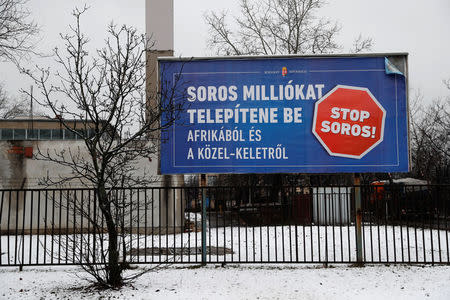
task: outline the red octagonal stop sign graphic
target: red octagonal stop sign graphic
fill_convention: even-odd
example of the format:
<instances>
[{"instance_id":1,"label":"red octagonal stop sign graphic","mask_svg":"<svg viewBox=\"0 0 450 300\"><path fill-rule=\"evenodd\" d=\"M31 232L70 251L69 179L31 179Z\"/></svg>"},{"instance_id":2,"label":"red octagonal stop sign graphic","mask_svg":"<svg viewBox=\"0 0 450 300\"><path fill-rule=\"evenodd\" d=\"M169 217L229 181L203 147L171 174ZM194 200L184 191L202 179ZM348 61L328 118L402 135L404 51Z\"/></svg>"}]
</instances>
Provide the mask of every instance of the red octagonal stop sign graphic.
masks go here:
<instances>
[{"instance_id":1,"label":"red octagonal stop sign graphic","mask_svg":"<svg viewBox=\"0 0 450 300\"><path fill-rule=\"evenodd\" d=\"M312 132L330 155L351 158L360 159L383 141L386 111L367 88L338 85L316 102L315 107Z\"/></svg>"}]
</instances>

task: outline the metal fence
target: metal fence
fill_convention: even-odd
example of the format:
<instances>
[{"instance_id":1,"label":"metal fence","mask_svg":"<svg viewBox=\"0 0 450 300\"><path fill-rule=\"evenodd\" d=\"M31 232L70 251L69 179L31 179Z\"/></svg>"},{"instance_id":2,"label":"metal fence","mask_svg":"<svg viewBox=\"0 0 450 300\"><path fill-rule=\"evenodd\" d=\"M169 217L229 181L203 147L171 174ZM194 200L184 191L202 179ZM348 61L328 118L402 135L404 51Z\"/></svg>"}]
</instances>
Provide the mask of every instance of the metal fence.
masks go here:
<instances>
[{"instance_id":1,"label":"metal fence","mask_svg":"<svg viewBox=\"0 0 450 300\"><path fill-rule=\"evenodd\" d=\"M363 185L359 186L324 186L255 187L113 188L108 193L117 225L122 262L140 264L184 263L189 264L216 263L387 263L450 264L449 240L450 232L450 185ZM101 263L107 258L108 236L107 228L95 191L91 189L38 189L32 190L0 190L0 266L67 265Z\"/></svg>"}]
</instances>

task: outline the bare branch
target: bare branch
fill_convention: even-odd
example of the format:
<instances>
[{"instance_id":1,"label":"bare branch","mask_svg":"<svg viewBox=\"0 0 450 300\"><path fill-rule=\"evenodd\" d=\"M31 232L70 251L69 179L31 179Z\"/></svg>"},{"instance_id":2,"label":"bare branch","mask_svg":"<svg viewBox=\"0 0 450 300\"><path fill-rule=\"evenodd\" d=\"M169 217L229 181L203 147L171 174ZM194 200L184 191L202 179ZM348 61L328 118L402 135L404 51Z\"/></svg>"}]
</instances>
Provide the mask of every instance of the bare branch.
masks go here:
<instances>
[{"instance_id":1,"label":"bare branch","mask_svg":"<svg viewBox=\"0 0 450 300\"><path fill-rule=\"evenodd\" d=\"M371 50L373 45L373 41L372 38L368 37L363 37L362 34L359 34L358 38L355 39L353 45L354 46L350 49L350 53L359 53L369 51Z\"/></svg>"},{"instance_id":2,"label":"bare branch","mask_svg":"<svg viewBox=\"0 0 450 300\"><path fill-rule=\"evenodd\" d=\"M227 12L216 13L212 11L204 16L206 22L209 26L210 36L208 43L219 54L231 55L258 54L270 55L281 54L324 53L330 53L340 48L335 39L340 30L339 25L326 19L316 18L318 11L324 4L324 0L241 0L241 15L234 19L239 30L232 32L226 21Z\"/></svg>"},{"instance_id":3,"label":"bare branch","mask_svg":"<svg viewBox=\"0 0 450 300\"><path fill-rule=\"evenodd\" d=\"M35 23L29 19L31 13L25 6L29 0L0 0L0 58L11 61L17 64L20 59L28 56L30 53L34 53L35 45L33 41L33 36L37 35L39 29Z\"/></svg>"},{"instance_id":4,"label":"bare branch","mask_svg":"<svg viewBox=\"0 0 450 300\"><path fill-rule=\"evenodd\" d=\"M19 116L23 116L29 112L28 107L25 101L16 99L12 99L6 92L3 87L4 86L0 84L0 119L9 119L14 118Z\"/></svg>"}]
</instances>

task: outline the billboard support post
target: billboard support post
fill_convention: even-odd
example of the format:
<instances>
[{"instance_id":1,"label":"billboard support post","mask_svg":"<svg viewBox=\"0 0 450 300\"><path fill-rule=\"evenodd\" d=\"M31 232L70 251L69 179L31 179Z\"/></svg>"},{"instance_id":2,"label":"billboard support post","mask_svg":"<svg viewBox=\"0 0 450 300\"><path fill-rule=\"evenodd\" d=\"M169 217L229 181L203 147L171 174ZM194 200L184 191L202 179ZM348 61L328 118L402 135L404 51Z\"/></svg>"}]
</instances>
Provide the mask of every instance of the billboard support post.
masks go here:
<instances>
[{"instance_id":1,"label":"billboard support post","mask_svg":"<svg viewBox=\"0 0 450 300\"><path fill-rule=\"evenodd\" d=\"M355 172L354 177L355 199L355 204L356 220L355 224L356 228L356 242L357 258L357 262L358 264L362 264L363 260L362 249L362 218L361 197L360 174Z\"/></svg>"}]
</instances>

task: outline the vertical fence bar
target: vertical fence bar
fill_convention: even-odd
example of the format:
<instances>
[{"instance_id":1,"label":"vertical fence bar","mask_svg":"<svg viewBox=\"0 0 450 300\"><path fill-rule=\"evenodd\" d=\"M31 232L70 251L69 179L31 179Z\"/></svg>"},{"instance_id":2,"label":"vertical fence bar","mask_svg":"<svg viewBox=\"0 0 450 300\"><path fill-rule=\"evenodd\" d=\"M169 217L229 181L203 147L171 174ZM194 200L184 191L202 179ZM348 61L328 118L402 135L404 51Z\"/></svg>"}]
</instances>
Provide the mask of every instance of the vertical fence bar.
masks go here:
<instances>
[{"instance_id":1,"label":"vertical fence bar","mask_svg":"<svg viewBox=\"0 0 450 300\"><path fill-rule=\"evenodd\" d=\"M255 229L256 221L253 221L252 228L252 242L253 258L253 262L255 262ZM252 196L251 198L252 198L251 210L252 218L255 217L256 217L254 211L256 208L256 206L254 202L256 199L256 197L253 197L253 190L250 186L250 192Z\"/></svg>"},{"instance_id":2,"label":"vertical fence bar","mask_svg":"<svg viewBox=\"0 0 450 300\"><path fill-rule=\"evenodd\" d=\"M97 239L96 234L98 226L97 213L97 192L95 189L93 192L93 199L94 203L93 210L93 236L92 240L93 244L92 257L92 262L95 263L96 261L96 247Z\"/></svg>"},{"instance_id":3,"label":"vertical fence bar","mask_svg":"<svg viewBox=\"0 0 450 300\"><path fill-rule=\"evenodd\" d=\"M410 211L409 202L406 198L403 198L404 204L404 212L406 219L406 230L407 236L408 262L409 264L411 261L411 253L410 248L411 250L410 239L410 235L409 231L410 227L409 212ZM402 194L402 191L399 189L402 187L398 187L396 193L400 198Z\"/></svg>"},{"instance_id":4,"label":"vertical fence bar","mask_svg":"<svg viewBox=\"0 0 450 300\"><path fill-rule=\"evenodd\" d=\"M40 233L40 215L41 197L41 190L39 190L38 192L38 196L37 213L37 230L36 249L36 263L37 265L39 261L39 257ZM44 236L45 238L45 233Z\"/></svg>"},{"instance_id":5,"label":"vertical fence bar","mask_svg":"<svg viewBox=\"0 0 450 300\"><path fill-rule=\"evenodd\" d=\"M434 197L435 208L435 218L437 218L437 229L438 247L439 259L439 263L440 263L444 262L442 261L441 240L440 235L441 237L440 230L440 220L441 208L439 204L438 197Z\"/></svg>"},{"instance_id":6,"label":"vertical fence bar","mask_svg":"<svg viewBox=\"0 0 450 300\"><path fill-rule=\"evenodd\" d=\"M183 240L185 228L184 223L184 202L185 200L183 196L184 192L184 189L180 189L179 191L180 195L180 199L179 203L180 203L179 207L180 219L180 248L181 246L180 253L180 258L181 262L183 262L184 250L184 242Z\"/></svg>"},{"instance_id":7,"label":"vertical fence bar","mask_svg":"<svg viewBox=\"0 0 450 300\"><path fill-rule=\"evenodd\" d=\"M165 231L166 243L165 247L166 257L166 262L170 261L169 260L169 188L167 187L166 186L164 191L165 199Z\"/></svg>"},{"instance_id":8,"label":"vertical fence bar","mask_svg":"<svg viewBox=\"0 0 450 300\"><path fill-rule=\"evenodd\" d=\"M310 227L310 249L311 257L310 262L312 262L314 261L314 257L313 238L313 223L311 220L310 224L309 229ZM313 201L315 201L317 206L319 205L318 187L316 187L312 189ZM312 216L314 216L314 203L312 206ZM315 222L318 222L319 218L319 217L317 214ZM314 194L314 189L317 192L315 193Z\"/></svg>"},{"instance_id":9,"label":"vertical fence bar","mask_svg":"<svg viewBox=\"0 0 450 300\"><path fill-rule=\"evenodd\" d=\"M230 205L230 231L231 231L230 235L231 241L231 262L235 261L234 260L234 252L233 229L233 208L232 191L230 188L226 188L226 189L228 192L228 198Z\"/></svg>"},{"instance_id":10,"label":"vertical fence bar","mask_svg":"<svg viewBox=\"0 0 450 300\"><path fill-rule=\"evenodd\" d=\"M104 231L105 226L104 221L105 223L104 217L103 208L102 210L103 205L100 205L100 201L99 200L98 208L98 212L100 219L99 231L100 239L100 256L102 260L102 261L106 262L107 260L104 249L105 240L104 235ZM109 193L109 192L110 191L106 192ZM117 243L116 246L117 248Z\"/></svg>"},{"instance_id":11,"label":"vertical fence bar","mask_svg":"<svg viewBox=\"0 0 450 300\"><path fill-rule=\"evenodd\" d=\"M299 255L298 250L299 252L298 239L298 225L300 216L299 215L299 207L301 198L297 199L296 194L296 188L291 186L290 190L291 210L292 211L294 216L295 216L294 220L295 230L295 246L296 252L295 261L299 263ZM295 212L293 211L294 207L294 200L296 201L295 206Z\"/></svg>"},{"instance_id":12,"label":"vertical fence bar","mask_svg":"<svg viewBox=\"0 0 450 300\"><path fill-rule=\"evenodd\" d=\"M403 211L404 211L402 203L402 199L398 197L398 194L396 189L394 185L390 185L391 190L392 198L398 204L397 211L398 216L399 214L400 222L400 249L402 253L402 263L406 262L405 261L405 257L403 239L403 226L405 222L403 215Z\"/></svg>"},{"instance_id":13,"label":"vertical fence bar","mask_svg":"<svg viewBox=\"0 0 450 300\"><path fill-rule=\"evenodd\" d=\"M421 212L422 234L423 258L423 262L426 263L426 247L425 230L425 221L426 223L425 215L425 211L423 211L426 207L426 202L423 198L422 201L422 214Z\"/></svg>"},{"instance_id":14,"label":"vertical fence bar","mask_svg":"<svg viewBox=\"0 0 450 300\"><path fill-rule=\"evenodd\" d=\"M62 245L61 241L61 237L62 229L61 231L62 221L62 205L63 207L62 200L62 190L59 190L59 211L58 216L59 214L58 231L58 264L62 263L61 262L61 245Z\"/></svg>"},{"instance_id":15,"label":"vertical fence bar","mask_svg":"<svg viewBox=\"0 0 450 300\"><path fill-rule=\"evenodd\" d=\"M151 188L151 227L151 233L152 241L151 239L152 249L151 253L152 255L152 262L154 262L155 255L154 238L155 234L154 223L154 217L155 203L156 205L154 198L154 188Z\"/></svg>"},{"instance_id":16,"label":"vertical fence bar","mask_svg":"<svg viewBox=\"0 0 450 300\"><path fill-rule=\"evenodd\" d=\"M174 242L173 249L173 257L174 263L176 260L176 187L172 187L173 213L173 244Z\"/></svg>"},{"instance_id":17,"label":"vertical fence bar","mask_svg":"<svg viewBox=\"0 0 450 300\"><path fill-rule=\"evenodd\" d=\"M449 237L448 239L450 229L448 225L448 217L449 217L448 213L449 207L448 202L449 200L446 196L444 199L444 211L445 229L446 246L447 254L447 262L450 263L450 254L449 241ZM448 192L444 193L447 194L447 193ZM448 189L448 186L447 187Z\"/></svg>"},{"instance_id":18,"label":"vertical fence bar","mask_svg":"<svg viewBox=\"0 0 450 300\"><path fill-rule=\"evenodd\" d=\"M162 250L161 243L161 235L162 221L161 223L162 215L161 207L162 199L161 200L162 193L162 189L160 188L158 188L158 194L159 208L158 210L159 216L158 235L158 262L161 263L161 257L162 259L161 252L161 248Z\"/></svg>"},{"instance_id":19,"label":"vertical fence bar","mask_svg":"<svg viewBox=\"0 0 450 300\"><path fill-rule=\"evenodd\" d=\"M79 209L80 215L80 247L79 262L81 263L83 259L83 245L84 235L83 237L84 231L84 206L84 190L81 190L80 201L80 205L78 211ZM74 201L74 210L77 207ZM89 217L87 220L88 220L89 223ZM89 231L88 234L89 236Z\"/></svg>"},{"instance_id":20,"label":"vertical fence bar","mask_svg":"<svg viewBox=\"0 0 450 300\"><path fill-rule=\"evenodd\" d=\"M388 195L385 188L383 188L383 196L387 205L387 214L389 214L387 217L388 221L390 218L392 226L393 246L394 254L393 252L394 258L394 262L397 262L397 257L396 238L395 230L396 228L396 222L395 217L396 213L395 208L395 202L394 204L392 198L389 200L392 200L388 202Z\"/></svg>"},{"instance_id":21,"label":"vertical fence bar","mask_svg":"<svg viewBox=\"0 0 450 300\"><path fill-rule=\"evenodd\" d=\"M281 213L282 219L280 223L281 223L281 235L282 241L281 245L282 257L282 261L285 262L286 262L285 255L285 228L286 223L284 219L285 215L285 204L283 200L282 188L281 190L281 195L278 195L278 191L277 189L277 193L275 196L281 204Z\"/></svg>"},{"instance_id":22,"label":"vertical fence bar","mask_svg":"<svg viewBox=\"0 0 450 300\"><path fill-rule=\"evenodd\" d=\"M217 203L215 203L215 231L216 245L216 249L218 249L219 245L219 232L218 234L219 226L219 204ZM209 260L211 263L211 259L212 251L210 251L209 256ZM211 238L211 234L210 237L210 248L212 245ZM216 254L216 261L218 260L218 256ZM204 197L205 200L208 198ZM211 212L211 207L210 209L210 214ZM207 206L207 204L204 205ZM208 223L211 224L211 222Z\"/></svg>"},{"instance_id":23,"label":"vertical fence bar","mask_svg":"<svg viewBox=\"0 0 450 300\"><path fill-rule=\"evenodd\" d=\"M1 220L3 219L3 211L4 195L5 191L0 191L1 192L1 196L0 213L0 266L4 265L3 264L2 257L3 257L2 246L2 224Z\"/></svg>"},{"instance_id":24,"label":"vertical fence bar","mask_svg":"<svg viewBox=\"0 0 450 300\"><path fill-rule=\"evenodd\" d=\"M302 223L302 231L303 253L303 262L305 262L307 261L306 254L306 231L305 226L306 228L306 223L304 219ZM310 216L309 223L313 222L312 221L312 211L311 213L312 207L312 203L310 203L309 212ZM313 190L309 189L309 195L311 195L311 199L313 199L312 196L312 191ZM302 192L304 195L304 190Z\"/></svg>"},{"instance_id":25,"label":"vertical fence bar","mask_svg":"<svg viewBox=\"0 0 450 300\"><path fill-rule=\"evenodd\" d=\"M348 201L346 201L345 208L348 214L346 225L347 225L347 240L348 254L349 262L353 261L352 260L352 257L351 252L352 254L351 247L351 236L352 236L350 232L351 227L352 211L351 207L352 199L352 189L350 188L346 188L345 193L346 193L346 197L350 200Z\"/></svg>"},{"instance_id":26,"label":"vertical fence bar","mask_svg":"<svg viewBox=\"0 0 450 300\"><path fill-rule=\"evenodd\" d=\"M47 251L47 228L48 206L48 192L46 189L45 194L45 203L44 222L44 247L43 251L44 259L44 264L46 263Z\"/></svg>"},{"instance_id":27,"label":"vertical fence bar","mask_svg":"<svg viewBox=\"0 0 450 300\"><path fill-rule=\"evenodd\" d=\"M375 218L377 226L378 250L378 262L382 262L382 255L381 240L380 227L380 223L382 223L382 217L381 212L382 210L381 205L377 199L374 199L375 207ZM368 189L368 195L367 197L369 202L372 194L371 192L371 188L369 186ZM386 249L388 245L389 244L386 244Z\"/></svg>"},{"instance_id":28,"label":"vertical fence bar","mask_svg":"<svg viewBox=\"0 0 450 300\"><path fill-rule=\"evenodd\" d=\"M338 196L335 191L332 190L331 205L331 211L332 221L331 219L332 227L332 238L333 258L333 262L337 261L336 260L336 251L335 247L336 243L335 231L336 221L335 223L336 218L335 203L336 196ZM340 187L337 187L339 194ZM328 263L329 259L329 257L327 260Z\"/></svg>"},{"instance_id":29,"label":"vertical fence bar","mask_svg":"<svg viewBox=\"0 0 450 300\"><path fill-rule=\"evenodd\" d=\"M360 178L359 174L355 174L354 176L355 194L355 203L356 221L355 226L356 238L357 260L358 263L361 264L363 263L362 234L362 214L361 199L361 195Z\"/></svg>"},{"instance_id":30,"label":"vertical fence bar","mask_svg":"<svg viewBox=\"0 0 450 300\"><path fill-rule=\"evenodd\" d=\"M23 203L22 222L21 240L22 244L21 242L22 250L21 248L20 270L22 270L24 262L25 254L25 228L26 210L26 198L27 192L25 189L23 192Z\"/></svg>"},{"instance_id":31,"label":"vertical fence bar","mask_svg":"<svg viewBox=\"0 0 450 300\"><path fill-rule=\"evenodd\" d=\"M316 189L318 190L317 207L317 225L316 223L317 229L317 242L318 258L317 262L321 262L321 248L320 233L321 215L320 210L323 206L320 200L323 199L325 203L326 191L326 187ZM320 197L321 193L322 191L322 198Z\"/></svg>"},{"instance_id":32,"label":"vertical fence bar","mask_svg":"<svg viewBox=\"0 0 450 300\"><path fill-rule=\"evenodd\" d=\"M209 241L209 246L212 246L212 237L211 222L212 214L214 213L213 219L214 221L214 215L216 220L215 222L217 225L217 205L214 206L214 212L210 205L209 210L207 214L207 224L209 224L210 228L210 230L208 230L207 237L207 241ZM209 260L211 263L212 258L212 254L210 250L209 255ZM201 205L200 209L203 210L203 205ZM202 200L203 198L203 189L202 191ZM207 204L206 202L206 206L208 210ZM217 233L217 227L216 229L216 235Z\"/></svg>"},{"instance_id":33,"label":"vertical fence bar","mask_svg":"<svg viewBox=\"0 0 450 300\"><path fill-rule=\"evenodd\" d=\"M222 200L223 206L222 212L223 212L222 218L223 222L222 221L223 227L223 254L224 258L223 259L223 263L227 262L226 261L226 212L228 209L225 197L224 189L222 188L218 189L215 189L215 197L217 200L219 195L220 196ZM220 194L217 192L221 190L223 192ZM217 249L217 255L219 253Z\"/></svg>"},{"instance_id":34,"label":"vertical fence bar","mask_svg":"<svg viewBox=\"0 0 450 300\"><path fill-rule=\"evenodd\" d=\"M18 231L19 213L18 215L19 209L19 190L16 190L16 204L15 223L15 235L14 254L14 265L17 265L18 253Z\"/></svg>"},{"instance_id":35,"label":"vertical fence bar","mask_svg":"<svg viewBox=\"0 0 450 300\"><path fill-rule=\"evenodd\" d=\"M133 191L131 188L127 189L127 190L129 194L129 205L128 203L129 209L129 240L130 250L131 250L133 243L133 200ZM133 260L132 256L130 253L130 264ZM126 190L124 194L125 196L126 194ZM125 202L125 197L124 200Z\"/></svg>"},{"instance_id":36,"label":"vertical fence bar","mask_svg":"<svg viewBox=\"0 0 450 300\"><path fill-rule=\"evenodd\" d=\"M33 190L30 190L30 217L29 236L29 256L28 263L31 264L32 262L32 244L33 238L32 240L33 232L33 207L34 205ZM0 213L0 217L1 219L1 215Z\"/></svg>"},{"instance_id":37,"label":"vertical fence bar","mask_svg":"<svg viewBox=\"0 0 450 300\"><path fill-rule=\"evenodd\" d=\"M327 205L328 200L333 197L333 191L334 187L330 187L330 192L328 195L325 188L324 193L324 218L325 224L324 222L325 236L325 246L324 244L325 250L325 256L324 260L325 266L328 262L328 227L330 226L329 217L327 213L327 211L329 207L329 205Z\"/></svg>"},{"instance_id":38,"label":"vertical fence bar","mask_svg":"<svg viewBox=\"0 0 450 300\"><path fill-rule=\"evenodd\" d=\"M206 242L207 244L206 228L207 230L206 221L206 174L201 174L201 184L200 184L202 188L202 198L201 202L202 206L201 214L202 234L201 238L202 242L202 253L201 251L202 257L202 265L206 265L207 257L207 247Z\"/></svg>"},{"instance_id":39,"label":"vertical fence bar","mask_svg":"<svg viewBox=\"0 0 450 300\"><path fill-rule=\"evenodd\" d=\"M285 199L284 204L286 212L284 215L284 218L287 218L288 223L289 237L289 257L291 263L292 261L292 229L291 225L292 221L291 215L292 217L292 201L288 198L289 194L289 192L287 188L286 187L284 191L282 187L282 196Z\"/></svg>"},{"instance_id":40,"label":"vertical fence bar","mask_svg":"<svg viewBox=\"0 0 450 300\"><path fill-rule=\"evenodd\" d=\"M137 253L136 258L138 263L140 260L140 250L141 252L140 245L140 225L139 227L140 219L140 214L141 208L140 210L141 205L140 200L140 189L136 189L136 235L137 239L136 240L136 248ZM133 193L132 193L130 199L131 197L131 201L133 197ZM133 248L133 245L131 245L130 250Z\"/></svg>"},{"instance_id":41,"label":"vertical fence bar","mask_svg":"<svg viewBox=\"0 0 450 300\"><path fill-rule=\"evenodd\" d=\"M66 192L66 232L65 257L65 263L68 264L68 258L69 240L69 215L70 201L69 203L70 196L70 192L68 189ZM75 243L74 236L76 235L73 235L72 240L73 245ZM75 226L75 217L74 219L74 228Z\"/></svg>"},{"instance_id":42,"label":"vertical fence bar","mask_svg":"<svg viewBox=\"0 0 450 300\"><path fill-rule=\"evenodd\" d=\"M386 255L386 261L389 262L389 253L388 232L388 223L389 225L388 218L388 204L386 199L387 198L383 196L380 200L379 196L381 193L379 189L381 189L380 187L376 186L374 187L375 191L374 195L377 202L378 201L382 201L381 204L382 204L382 208L381 208L383 212L385 220L384 219L385 227L385 235ZM395 257L395 233L393 237L393 242L394 256ZM395 258L394 257L394 259L395 262Z\"/></svg>"},{"instance_id":43,"label":"vertical fence bar","mask_svg":"<svg viewBox=\"0 0 450 300\"><path fill-rule=\"evenodd\" d=\"M10 257L10 224L11 212L12 192L10 189L8 199L8 204L7 223L7 263L9 266L11 262Z\"/></svg>"},{"instance_id":44,"label":"vertical fence bar","mask_svg":"<svg viewBox=\"0 0 450 300\"><path fill-rule=\"evenodd\" d=\"M367 219L369 223L369 227L370 247L370 256L372 264L374 261L374 255L373 234L374 214L373 207L371 207L368 201L366 193L365 186L361 188L361 192L364 197L362 197L362 205L364 213L369 215Z\"/></svg>"},{"instance_id":45,"label":"vertical fence bar","mask_svg":"<svg viewBox=\"0 0 450 300\"><path fill-rule=\"evenodd\" d=\"M434 242L433 238L434 216L435 212L432 196L430 200L429 198L428 204L429 214L428 212L429 220L430 242L431 242L430 246L431 254L432 265L434 265L435 261L434 252Z\"/></svg>"},{"instance_id":46,"label":"vertical fence bar","mask_svg":"<svg viewBox=\"0 0 450 300\"><path fill-rule=\"evenodd\" d=\"M415 263L419 262L418 259L418 247L417 230L418 225L417 222L417 216L414 221L414 228L415 246L415 254L416 258ZM419 212L420 205L418 205L417 200L418 200L416 196L413 202L413 208L416 213ZM421 189L420 195L422 198L422 191Z\"/></svg>"},{"instance_id":47,"label":"vertical fence bar","mask_svg":"<svg viewBox=\"0 0 450 300\"><path fill-rule=\"evenodd\" d=\"M90 253L91 249L91 225L92 221L91 210L91 189L89 189L87 195L87 235L88 233L87 240L86 251L87 253L85 254L86 262L90 261L89 260Z\"/></svg>"},{"instance_id":48,"label":"vertical fence bar","mask_svg":"<svg viewBox=\"0 0 450 300\"><path fill-rule=\"evenodd\" d=\"M147 218L148 214L148 208L147 189L144 189L144 219L145 217L144 222L144 262L147 263L147 239L148 235L147 232L148 222Z\"/></svg>"},{"instance_id":49,"label":"vertical fence bar","mask_svg":"<svg viewBox=\"0 0 450 300\"><path fill-rule=\"evenodd\" d=\"M338 195L339 214L339 229L340 247L340 251L341 257L340 261L343 262L344 262L343 253L343 233L342 229L344 222L343 224L342 213L342 188L340 185Z\"/></svg>"},{"instance_id":50,"label":"vertical fence bar","mask_svg":"<svg viewBox=\"0 0 450 300\"><path fill-rule=\"evenodd\" d=\"M186 205L186 206L190 207L190 208L187 215L188 215L188 224L189 228L187 229L188 231L188 254L188 262L191 262L191 253L192 255L191 246L191 229L192 229L196 230L194 226L191 227L191 223L190 212L195 205L196 204L192 205L193 204L192 202L196 203L196 201L192 200L190 205L189 206L187 202ZM194 194L197 195L196 190L194 189L188 189L188 191L190 190L193 192L189 192L188 195ZM186 197L186 201L190 201L190 197ZM195 226L195 223L194 224Z\"/></svg>"}]
</instances>

